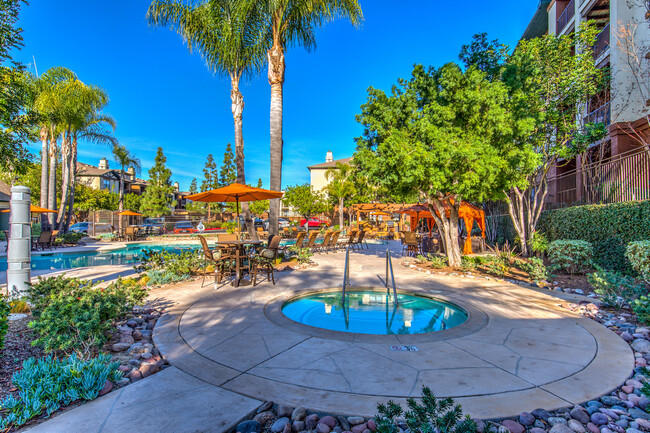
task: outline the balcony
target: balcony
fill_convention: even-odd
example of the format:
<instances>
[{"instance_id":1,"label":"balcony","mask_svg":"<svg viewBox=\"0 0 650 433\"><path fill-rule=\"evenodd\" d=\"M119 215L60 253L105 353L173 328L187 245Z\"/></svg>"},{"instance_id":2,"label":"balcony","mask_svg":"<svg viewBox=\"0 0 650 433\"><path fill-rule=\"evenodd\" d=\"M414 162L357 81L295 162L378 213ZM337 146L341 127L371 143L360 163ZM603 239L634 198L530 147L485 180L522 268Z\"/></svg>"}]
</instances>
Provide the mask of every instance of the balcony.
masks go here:
<instances>
[{"instance_id":1,"label":"balcony","mask_svg":"<svg viewBox=\"0 0 650 433\"><path fill-rule=\"evenodd\" d=\"M566 7L564 11L556 21L556 34L560 34L565 28L573 18L575 14L575 0L571 0Z\"/></svg>"},{"instance_id":2,"label":"balcony","mask_svg":"<svg viewBox=\"0 0 650 433\"><path fill-rule=\"evenodd\" d=\"M607 24L603 30L599 33L596 39L594 46L594 58L597 59L601 57L609 48L610 44L610 24Z\"/></svg>"},{"instance_id":3,"label":"balcony","mask_svg":"<svg viewBox=\"0 0 650 433\"><path fill-rule=\"evenodd\" d=\"M609 126L611 123L611 114L610 103L609 101L586 115L583 120L585 124L590 123L602 123L606 126Z\"/></svg>"}]
</instances>

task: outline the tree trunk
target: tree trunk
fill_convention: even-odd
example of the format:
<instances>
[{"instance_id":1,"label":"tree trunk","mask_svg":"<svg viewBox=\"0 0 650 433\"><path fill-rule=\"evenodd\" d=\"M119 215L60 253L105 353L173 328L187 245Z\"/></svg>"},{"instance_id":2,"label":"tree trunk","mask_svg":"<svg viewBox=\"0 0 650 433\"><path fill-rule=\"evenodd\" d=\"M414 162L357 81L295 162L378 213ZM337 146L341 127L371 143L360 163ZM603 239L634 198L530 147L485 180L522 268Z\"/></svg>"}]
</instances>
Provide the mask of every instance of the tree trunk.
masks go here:
<instances>
[{"instance_id":1,"label":"tree trunk","mask_svg":"<svg viewBox=\"0 0 650 433\"><path fill-rule=\"evenodd\" d=\"M461 201L456 197L447 197L443 198L428 198L428 206L437 226L442 244L448 259L448 263L450 267L457 268L462 265L461 251L459 243L459 237L458 222L459 220L458 211ZM450 210L449 218L446 217L445 202Z\"/></svg>"},{"instance_id":2,"label":"tree trunk","mask_svg":"<svg viewBox=\"0 0 650 433\"><path fill-rule=\"evenodd\" d=\"M339 228L341 231L344 226L344 217L343 212L344 200L342 196L339 200Z\"/></svg>"},{"instance_id":3,"label":"tree trunk","mask_svg":"<svg viewBox=\"0 0 650 433\"><path fill-rule=\"evenodd\" d=\"M71 218L73 213L76 183L76 175L77 153L77 139L76 136L72 142L71 155L71 161L69 170L70 184L69 202L68 206L67 217L66 216L64 231L67 232L70 225Z\"/></svg>"},{"instance_id":4,"label":"tree trunk","mask_svg":"<svg viewBox=\"0 0 650 433\"><path fill-rule=\"evenodd\" d=\"M41 158L41 172L40 195L40 206L46 208L47 208L48 204L48 161L49 157L48 134L47 128L41 126L40 133L40 138L42 143Z\"/></svg>"},{"instance_id":5,"label":"tree trunk","mask_svg":"<svg viewBox=\"0 0 650 433\"><path fill-rule=\"evenodd\" d=\"M268 62L268 77L271 88L270 125L270 189L276 191L281 191L282 177L283 145L283 87L285 66L284 53L284 48L277 42L277 38L274 38L274 44L267 54ZM269 220L269 233L278 235L279 225L280 199L270 199Z\"/></svg>"},{"instance_id":6,"label":"tree trunk","mask_svg":"<svg viewBox=\"0 0 650 433\"><path fill-rule=\"evenodd\" d=\"M63 231L64 225L64 218L69 200L70 184L70 177L69 175L71 159L70 139L68 130L62 136L61 155L62 153L62 188L61 203L58 210L57 221L57 228L59 231Z\"/></svg>"},{"instance_id":7,"label":"tree trunk","mask_svg":"<svg viewBox=\"0 0 650 433\"><path fill-rule=\"evenodd\" d=\"M243 116L244 102L242 93L239 90L239 77L234 75L231 79L231 99L232 103L231 108L233 116L235 133L235 160L237 172L237 182L244 185L246 184L245 173L244 148L243 129ZM258 238L250 211L248 202L242 202L242 211L244 218L245 225L252 240L258 240Z\"/></svg>"},{"instance_id":8,"label":"tree trunk","mask_svg":"<svg viewBox=\"0 0 650 433\"><path fill-rule=\"evenodd\" d=\"M49 152L49 174L47 200L47 208L53 210L57 209L56 191L57 177L57 159L58 161L56 136L51 130ZM48 213L48 220L51 227L53 227L55 222L55 215L52 213Z\"/></svg>"},{"instance_id":9,"label":"tree trunk","mask_svg":"<svg viewBox=\"0 0 650 433\"><path fill-rule=\"evenodd\" d=\"M118 211L121 212L124 210L124 165L121 166L119 189L119 196ZM118 224L119 232L122 233L123 223L123 216L119 214Z\"/></svg>"},{"instance_id":10,"label":"tree trunk","mask_svg":"<svg viewBox=\"0 0 650 433\"><path fill-rule=\"evenodd\" d=\"M529 256L534 234L541 214L548 191L548 185L543 175L543 180L533 188L522 190L516 187L511 190L506 201L508 205L508 210L515 230L519 238L519 242L522 256L526 257Z\"/></svg>"}]
</instances>

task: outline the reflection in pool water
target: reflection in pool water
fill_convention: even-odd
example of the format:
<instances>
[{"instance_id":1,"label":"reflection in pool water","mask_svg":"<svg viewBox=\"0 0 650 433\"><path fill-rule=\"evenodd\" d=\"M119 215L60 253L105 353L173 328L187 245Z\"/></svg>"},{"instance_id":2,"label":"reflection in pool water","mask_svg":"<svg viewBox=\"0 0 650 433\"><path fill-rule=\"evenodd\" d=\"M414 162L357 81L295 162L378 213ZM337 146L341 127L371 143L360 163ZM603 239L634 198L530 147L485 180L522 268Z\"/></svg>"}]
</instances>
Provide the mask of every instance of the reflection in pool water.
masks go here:
<instances>
[{"instance_id":1,"label":"reflection in pool water","mask_svg":"<svg viewBox=\"0 0 650 433\"><path fill-rule=\"evenodd\" d=\"M354 333L387 335L400 334L418 334L439 331L452 328L461 324L467 320L468 314L459 307L447 302L410 294L398 294L398 306L394 305L393 296L383 291L349 292L344 309L341 293L332 292L311 294L291 300L283 305L282 310L287 317L297 322L307 325L330 330Z\"/></svg>"}]
</instances>

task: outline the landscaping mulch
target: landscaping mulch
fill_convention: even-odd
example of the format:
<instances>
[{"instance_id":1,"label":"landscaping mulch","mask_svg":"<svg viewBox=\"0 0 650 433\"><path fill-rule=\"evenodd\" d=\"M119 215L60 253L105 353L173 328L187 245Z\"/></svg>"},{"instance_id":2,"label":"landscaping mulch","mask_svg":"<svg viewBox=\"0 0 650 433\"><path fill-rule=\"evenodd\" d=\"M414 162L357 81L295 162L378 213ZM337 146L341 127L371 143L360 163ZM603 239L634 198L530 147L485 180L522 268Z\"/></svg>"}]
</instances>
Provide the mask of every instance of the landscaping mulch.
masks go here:
<instances>
[{"instance_id":1,"label":"landscaping mulch","mask_svg":"<svg viewBox=\"0 0 650 433\"><path fill-rule=\"evenodd\" d=\"M11 382L12 375L21 369L23 361L31 357L40 357L44 356L43 350L39 347L30 345L36 338L28 324L32 319L31 314L25 317L17 320L10 320L8 323L8 330L5 339L4 348L0 352L0 400L4 399L8 394L16 392Z\"/></svg>"}]
</instances>

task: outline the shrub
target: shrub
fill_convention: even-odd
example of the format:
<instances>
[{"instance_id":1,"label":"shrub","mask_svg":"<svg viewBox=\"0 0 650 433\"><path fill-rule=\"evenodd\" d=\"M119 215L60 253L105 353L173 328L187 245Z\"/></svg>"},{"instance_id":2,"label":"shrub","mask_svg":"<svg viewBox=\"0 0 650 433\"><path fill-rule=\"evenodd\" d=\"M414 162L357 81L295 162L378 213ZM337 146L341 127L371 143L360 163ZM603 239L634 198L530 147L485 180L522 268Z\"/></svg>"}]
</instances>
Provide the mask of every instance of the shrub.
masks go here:
<instances>
[{"instance_id":1,"label":"shrub","mask_svg":"<svg viewBox=\"0 0 650 433\"><path fill-rule=\"evenodd\" d=\"M446 256L443 256L435 254L430 254L430 252L427 256L429 262L432 267L436 269L440 269L445 267L448 266L448 260Z\"/></svg>"},{"instance_id":2,"label":"shrub","mask_svg":"<svg viewBox=\"0 0 650 433\"><path fill-rule=\"evenodd\" d=\"M608 305L615 307L620 308L626 303L631 304L633 300L645 292L644 286L636 283L632 277L624 275L620 273L605 270L599 267L594 273L588 275L588 281L596 293L600 295L603 302Z\"/></svg>"},{"instance_id":3,"label":"shrub","mask_svg":"<svg viewBox=\"0 0 650 433\"><path fill-rule=\"evenodd\" d=\"M71 232L67 232L69 233L62 234L58 234L56 237L55 243L58 244L78 244L79 242L85 235L81 233Z\"/></svg>"},{"instance_id":4,"label":"shrub","mask_svg":"<svg viewBox=\"0 0 650 433\"><path fill-rule=\"evenodd\" d=\"M219 221L213 221L215 222L210 221L212 222L204 222L204 225L206 229L217 228L221 228L223 224L223 223Z\"/></svg>"},{"instance_id":5,"label":"shrub","mask_svg":"<svg viewBox=\"0 0 650 433\"><path fill-rule=\"evenodd\" d=\"M115 235L112 233L102 233L97 236L97 237L102 240L111 240L115 238Z\"/></svg>"},{"instance_id":6,"label":"shrub","mask_svg":"<svg viewBox=\"0 0 650 433\"><path fill-rule=\"evenodd\" d=\"M167 273L171 274L174 279L181 277L185 279L197 271L205 267L205 261L201 251L197 250L184 251L180 253L174 253L166 251L162 251L144 250L140 265L136 266L136 270L140 271L163 270Z\"/></svg>"},{"instance_id":7,"label":"shrub","mask_svg":"<svg viewBox=\"0 0 650 433\"><path fill-rule=\"evenodd\" d=\"M539 256L541 256L548 251L548 241L546 237L541 233L539 231L535 231L530 245L532 252Z\"/></svg>"},{"instance_id":8,"label":"shrub","mask_svg":"<svg viewBox=\"0 0 650 433\"><path fill-rule=\"evenodd\" d=\"M646 281L650 282L650 241L635 241L628 244L626 251L626 256L635 271L637 271Z\"/></svg>"},{"instance_id":9,"label":"shrub","mask_svg":"<svg viewBox=\"0 0 650 433\"><path fill-rule=\"evenodd\" d=\"M310 262L310 259L313 255L309 248L300 248L293 246L288 249L288 250L291 255L297 258L298 262L302 264Z\"/></svg>"},{"instance_id":10,"label":"shrub","mask_svg":"<svg viewBox=\"0 0 650 433\"><path fill-rule=\"evenodd\" d=\"M190 277L190 275L177 275L173 273L162 270L151 270L147 272L145 277L147 278L146 283L147 286L160 286L177 282L182 281Z\"/></svg>"},{"instance_id":11,"label":"shrub","mask_svg":"<svg viewBox=\"0 0 650 433\"><path fill-rule=\"evenodd\" d=\"M545 280L549 278L548 271L542 260L535 257L527 259L522 259L515 262L515 266L525 272L529 274L530 278L535 281L540 281Z\"/></svg>"},{"instance_id":12,"label":"shrub","mask_svg":"<svg viewBox=\"0 0 650 433\"><path fill-rule=\"evenodd\" d=\"M396 418L403 416L409 431L413 433L428 433L432 432L445 433L475 433L478 425L467 414L463 419L463 413L461 405L454 405L453 398L437 399L428 387L423 387L422 394L422 403L420 404L413 398L407 398L408 411L404 411L402 407L392 401L377 405L378 413L375 417L378 433L397 433L402 430L397 424Z\"/></svg>"},{"instance_id":13,"label":"shrub","mask_svg":"<svg viewBox=\"0 0 650 433\"><path fill-rule=\"evenodd\" d=\"M28 294L27 298L29 302L33 307L32 313L37 318L43 309L49 304L53 296L66 292L74 292L84 286L92 284L88 281L75 278L69 278L64 275L42 279L40 276L37 282L33 284L29 284Z\"/></svg>"},{"instance_id":14,"label":"shrub","mask_svg":"<svg viewBox=\"0 0 650 433\"><path fill-rule=\"evenodd\" d=\"M644 295L642 295L637 299L633 301L632 308L638 319L641 322L645 325L650 325L650 298Z\"/></svg>"},{"instance_id":15,"label":"shrub","mask_svg":"<svg viewBox=\"0 0 650 433\"><path fill-rule=\"evenodd\" d=\"M10 305L1 294L0 296L0 350L4 349L4 338L8 329L8 316L10 312Z\"/></svg>"},{"instance_id":16,"label":"shrub","mask_svg":"<svg viewBox=\"0 0 650 433\"><path fill-rule=\"evenodd\" d=\"M589 242L577 240L557 240L550 243L548 249L548 257L551 263L551 269L564 271L565 273L574 274L583 273L592 267L593 248Z\"/></svg>"},{"instance_id":17,"label":"shrub","mask_svg":"<svg viewBox=\"0 0 650 433\"><path fill-rule=\"evenodd\" d=\"M94 350L99 348L108 338L108 333L112 328L113 322L128 312L136 305L141 304L146 295L146 290L136 284L126 283L119 279L105 288L98 288L84 281L68 285L63 289L55 285L50 295L39 299L40 306L35 320L30 323L36 334L37 338L33 344L41 344L46 352L53 352L76 353L82 358L88 357Z\"/></svg>"},{"instance_id":18,"label":"shrub","mask_svg":"<svg viewBox=\"0 0 650 433\"><path fill-rule=\"evenodd\" d=\"M16 299L9 302L10 309L10 313L29 313L32 311L31 310L28 304L23 300Z\"/></svg>"},{"instance_id":19,"label":"shrub","mask_svg":"<svg viewBox=\"0 0 650 433\"><path fill-rule=\"evenodd\" d=\"M462 257L461 255L461 269L466 272L475 270L477 265L477 261L472 257L463 255Z\"/></svg>"},{"instance_id":20,"label":"shrub","mask_svg":"<svg viewBox=\"0 0 650 433\"><path fill-rule=\"evenodd\" d=\"M101 355L96 358L86 361L81 360L73 356L63 359L48 357L40 359L30 358L23 362L22 370L15 373L12 378L13 385L18 389L18 398L11 394L0 401L0 408L3 412L4 417L0 419L0 429L7 429L11 427L19 427L29 420L42 414L48 417L61 407L79 400L91 400L95 399L107 380L116 381L122 378L122 373L117 370L119 363L110 361L110 355Z\"/></svg>"}]
</instances>

